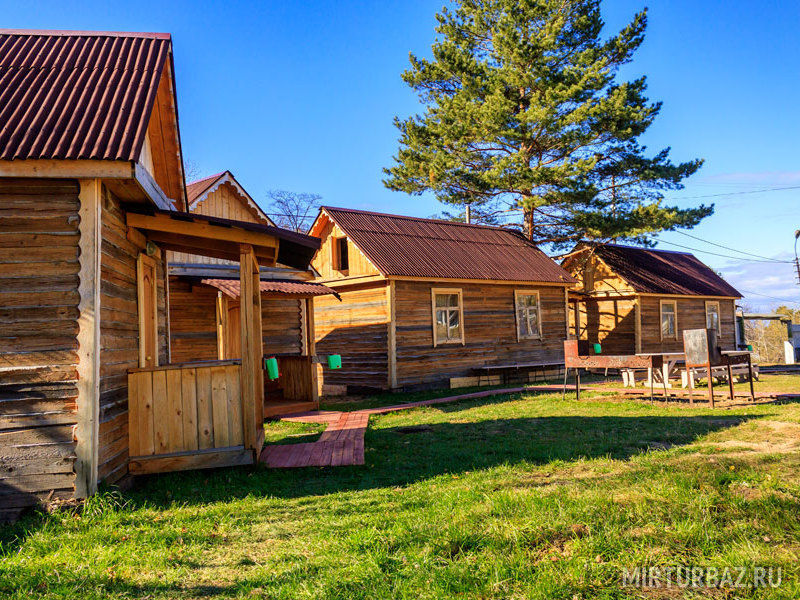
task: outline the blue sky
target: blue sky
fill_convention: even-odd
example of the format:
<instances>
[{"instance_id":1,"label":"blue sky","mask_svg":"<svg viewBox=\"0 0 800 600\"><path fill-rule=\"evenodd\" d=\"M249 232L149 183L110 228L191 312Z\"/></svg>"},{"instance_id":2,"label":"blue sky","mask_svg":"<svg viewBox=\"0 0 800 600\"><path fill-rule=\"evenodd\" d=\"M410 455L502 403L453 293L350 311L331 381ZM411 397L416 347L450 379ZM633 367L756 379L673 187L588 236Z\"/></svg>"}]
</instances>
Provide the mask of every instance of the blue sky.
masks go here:
<instances>
[{"instance_id":1,"label":"blue sky","mask_svg":"<svg viewBox=\"0 0 800 600\"><path fill-rule=\"evenodd\" d=\"M230 168L255 199L263 202L269 188L319 193L328 204L429 217L442 209L432 197L412 197L384 189L381 172L397 149L397 134L391 121L395 115L406 116L421 109L414 94L401 82L400 73L408 65L408 53L427 54L434 36L434 16L444 0L212 2L60 2L1 2L5 27L29 28L164 31L173 33L183 151L202 176ZM739 255L709 242L780 260L793 258L793 233L800 228L800 119L798 115L800 44L800 4L793 2L756 2L741 0L672 0L651 3L648 37L624 76L648 75L650 97L664 102L661 115L643 140L654 150L670 145L675 161L705 157L705 167L670 198L681 205L715 201L717 212L691 233L701 241L675 233L662 236L664 249L681 250L676 244L705 251L695 253L746 293L746 304L762 310L780 302L750 292L793 301L800 307L800 291L789 263L744 262L710 254ZM606 0L603 11L609 33L623 26L644 3L632 0ZM756 193L752 191L793 186L799 189Z\"/></svg>"}]
</instances>

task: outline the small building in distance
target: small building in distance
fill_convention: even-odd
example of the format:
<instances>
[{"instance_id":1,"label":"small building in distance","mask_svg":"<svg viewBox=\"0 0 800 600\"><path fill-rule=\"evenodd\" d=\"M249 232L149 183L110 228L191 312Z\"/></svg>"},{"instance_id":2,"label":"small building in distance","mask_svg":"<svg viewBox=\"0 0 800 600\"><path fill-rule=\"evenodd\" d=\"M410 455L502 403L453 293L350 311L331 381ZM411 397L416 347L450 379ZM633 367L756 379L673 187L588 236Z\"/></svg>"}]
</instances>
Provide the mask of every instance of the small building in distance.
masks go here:
<instances>
[{"instance_id":1,"label":"small building in distance","mask_svg":"<svg viewBox=\"0 0 800 600\"><path fill-rule=\"evenodd\" d=\"M265 353L278 359L281 376L275 382L266 381L264 417L318 408L317 366L313 363L314 351L313 301L316 296L332 294L332 290L312 281L315 273L307 267L310 254L302 257L291 256L287 253L292 246L279 246L277 266L262 266L260 270L262 339ZM168 251L167 256L169 276L170 349L174 362L233 360L241 358L239 264L234 261L193 254ZM264 227L276 228L274 223L239 183L230 171L225 171L186 185L189 212L199 215L248 223ZM305 235L282 230L282 235L306 239Z\"/></svg>"},{"instance_id":2,"label":"small building in distance","mask_svg":"<svg viewBox=\"0 0 800 600\"><path fill-rule=\"evenodd\" d=\"M570 324L571 332L580 339L601 343L604 354L626 354L683 351L683 330L710 327L716 327L720 345L725 349L736 349L735 303L742 295L710 268L690 253L651 249L613 244L581 244L562 262L562 266L580 282L570 293L571 307Z\"/></svg>"},{"instance_id":3,"label":"small building in distance","mask_svg":"<svg viewBox=\"0 0 800 600\"><path fill-rule=\"evenodd\" d=\"M351 391L362 389L411 389L450 384L452 380L473 377L482 366L553 364L563 362L563 343L567 336L567 290L576 280L519 233L502 228L323 206L309 233L322 239L322 245L311 264L320 274L317 280L339 292L342 302L328 296L318 298L315 304L317 350L342 354L342 369L324 371L324 385L344 387Z\"/></svg>"}]
</instances>

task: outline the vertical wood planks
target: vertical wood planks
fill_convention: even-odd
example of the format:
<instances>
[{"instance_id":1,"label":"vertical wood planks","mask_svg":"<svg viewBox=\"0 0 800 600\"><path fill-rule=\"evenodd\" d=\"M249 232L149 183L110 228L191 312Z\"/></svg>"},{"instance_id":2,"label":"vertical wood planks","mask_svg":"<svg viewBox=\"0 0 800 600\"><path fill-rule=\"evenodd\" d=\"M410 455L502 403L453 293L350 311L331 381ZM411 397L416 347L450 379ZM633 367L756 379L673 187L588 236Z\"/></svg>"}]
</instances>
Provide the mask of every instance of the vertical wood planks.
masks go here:
<instances>
[{"instance_id":1,"label":"vertical wood planks","mask_svg":"<svg viewBox=\"0 0 800 600\"><path fill-rule=\"evenodd\" d=\"M176 452L184 449L183 428L183 411L182 388L182 381L181 370L177 369L166 370L167 388L167 399L169 419L168 424L168 447L170 452Z\"/></svg>"},{"instance_id":2,"label":"vertical wood planks","mask_svg":"<svg viewBox=\"0 0 800 600\"><path fill-rule=\"evenodd\" d=\"M213 367L211 370L211 390L212 410L214 437L214 447L225 447L231 445L230 441L229 418L227 388L227 374L224 367Z\"/></svg>"},{"instance_id":3,"label":"vertical wood planks","mask_svg":"<svg viewBox=\"0 0 800 600\"><path fill-rule=\"evenodd\" d=\"M160 370L152 371L152 384L154 439L154 454L162 454L170 452L169 435L169 425L170 419L169 404L167 398L167 392L166 371Z\"/></svg>"},{"instance_id":4,"label":"vertical wood planks","mask_svg":"<svg viewBox=\"0 0 800 600\"><path fill-rule=\"evenodd\" d=\"M197 403L198 445L199 449L205 449L214 447L213 423L211 380L211 372L209 368L196 369Z\"/></svg>"},{"instance_id":5,"label":"vertical wood planks","mask_svg":"<svg viewBox=\"0 0 800 600\"><path fill-rule=\"evenodd\" d=\"M183 450L198 450L197 398L196 375L196 369L191 368L180 370L181 376L181 384L183 411Z\"/></svg>"},{"instance_id":6,"label":"vertical wood planks","mask_svg":"<svg viewBox=\"0 0 800 600\"><path fill-rule=\"evenodd\" d=\"M241 445L243 442L243 430L242 407L239 376L239 372L237 368L233 367L226 367L227 392L228 404L229 428L229 437L231 445Z\"/></svg>"}]
</instances>

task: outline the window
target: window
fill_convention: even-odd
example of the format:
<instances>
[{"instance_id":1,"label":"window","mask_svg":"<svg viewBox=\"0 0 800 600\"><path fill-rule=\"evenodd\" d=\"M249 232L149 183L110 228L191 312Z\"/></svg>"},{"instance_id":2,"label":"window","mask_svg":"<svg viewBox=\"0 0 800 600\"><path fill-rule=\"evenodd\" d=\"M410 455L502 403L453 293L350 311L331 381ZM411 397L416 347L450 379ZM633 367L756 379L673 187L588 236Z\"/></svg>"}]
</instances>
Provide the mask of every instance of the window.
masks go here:
<instances>
[{"instance_id":1,"label":"window","mask_svg":"<svg viewBox=\"0 0 800 600\"><path fill-rule=\"evenodd\" d=\"M527 291L515 290L515 301L517 332L517 339L541 339L541 325L539 295L538 291Z\"/></svg>"},{"instance_id":2,"label":"window","mask_svg":"<svg viewBox=\"0 0 800 600\"><path fill-rule=\"evenodd\" d=\"M708 301L705 303L706 317L706 327L715 329L715 330L719 336L721 334L720 311L719 302L715 301Z\"/></svg>"},{"instance_id":3,"label":"window","mask_svg":"<svg viewBox=\"0 0 800 600\"><path fill-rule=\"evenodd\" d=\"M662 340L667 339L677 339L677 318L676 301L666 301L662 300L660 304L661 338Z\"/></svg>"},{"instance_id":4,"label":"window","mask_svg":"<svg viewBox=\"0 0 800 600\"><path fill-rule=\"evenodd\" d=\"M433 332L434 347L440 344L455 343L464 343L462 298L461 289L450 289L432 288Z\"/></svg>"},{"instance_id":5,"label":"window","mask_svg":"<svg viewBox=\"0 0 800 600\"><path fill-rule=\"evenodd\" d=\"M334 244L333 248L334 258L333 262L335 270L344 271L349 271L348 241L346 237L338 237L334 239Z\"/></svg>"}]
</instances>

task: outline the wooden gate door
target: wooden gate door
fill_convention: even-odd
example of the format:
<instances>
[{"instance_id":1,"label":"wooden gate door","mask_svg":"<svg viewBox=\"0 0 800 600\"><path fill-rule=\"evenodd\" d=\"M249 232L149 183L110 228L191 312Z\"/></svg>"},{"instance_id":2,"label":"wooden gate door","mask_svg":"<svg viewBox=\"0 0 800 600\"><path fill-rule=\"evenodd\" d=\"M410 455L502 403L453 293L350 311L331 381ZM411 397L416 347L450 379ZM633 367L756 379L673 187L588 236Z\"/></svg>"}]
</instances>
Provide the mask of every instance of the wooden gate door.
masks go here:
<instances>
[{"instance_id":1,"label":"wooden gate door","mask_svg":"<svg viewBox=\"0 0 800 600\"><path fill-rule=\"evenodd\" d=\"M158 366L157 309L157 272L155 259L140 253L137 260L137 281L139 328L139 368L150 368Z\"/></svg>"}]
</instances>

